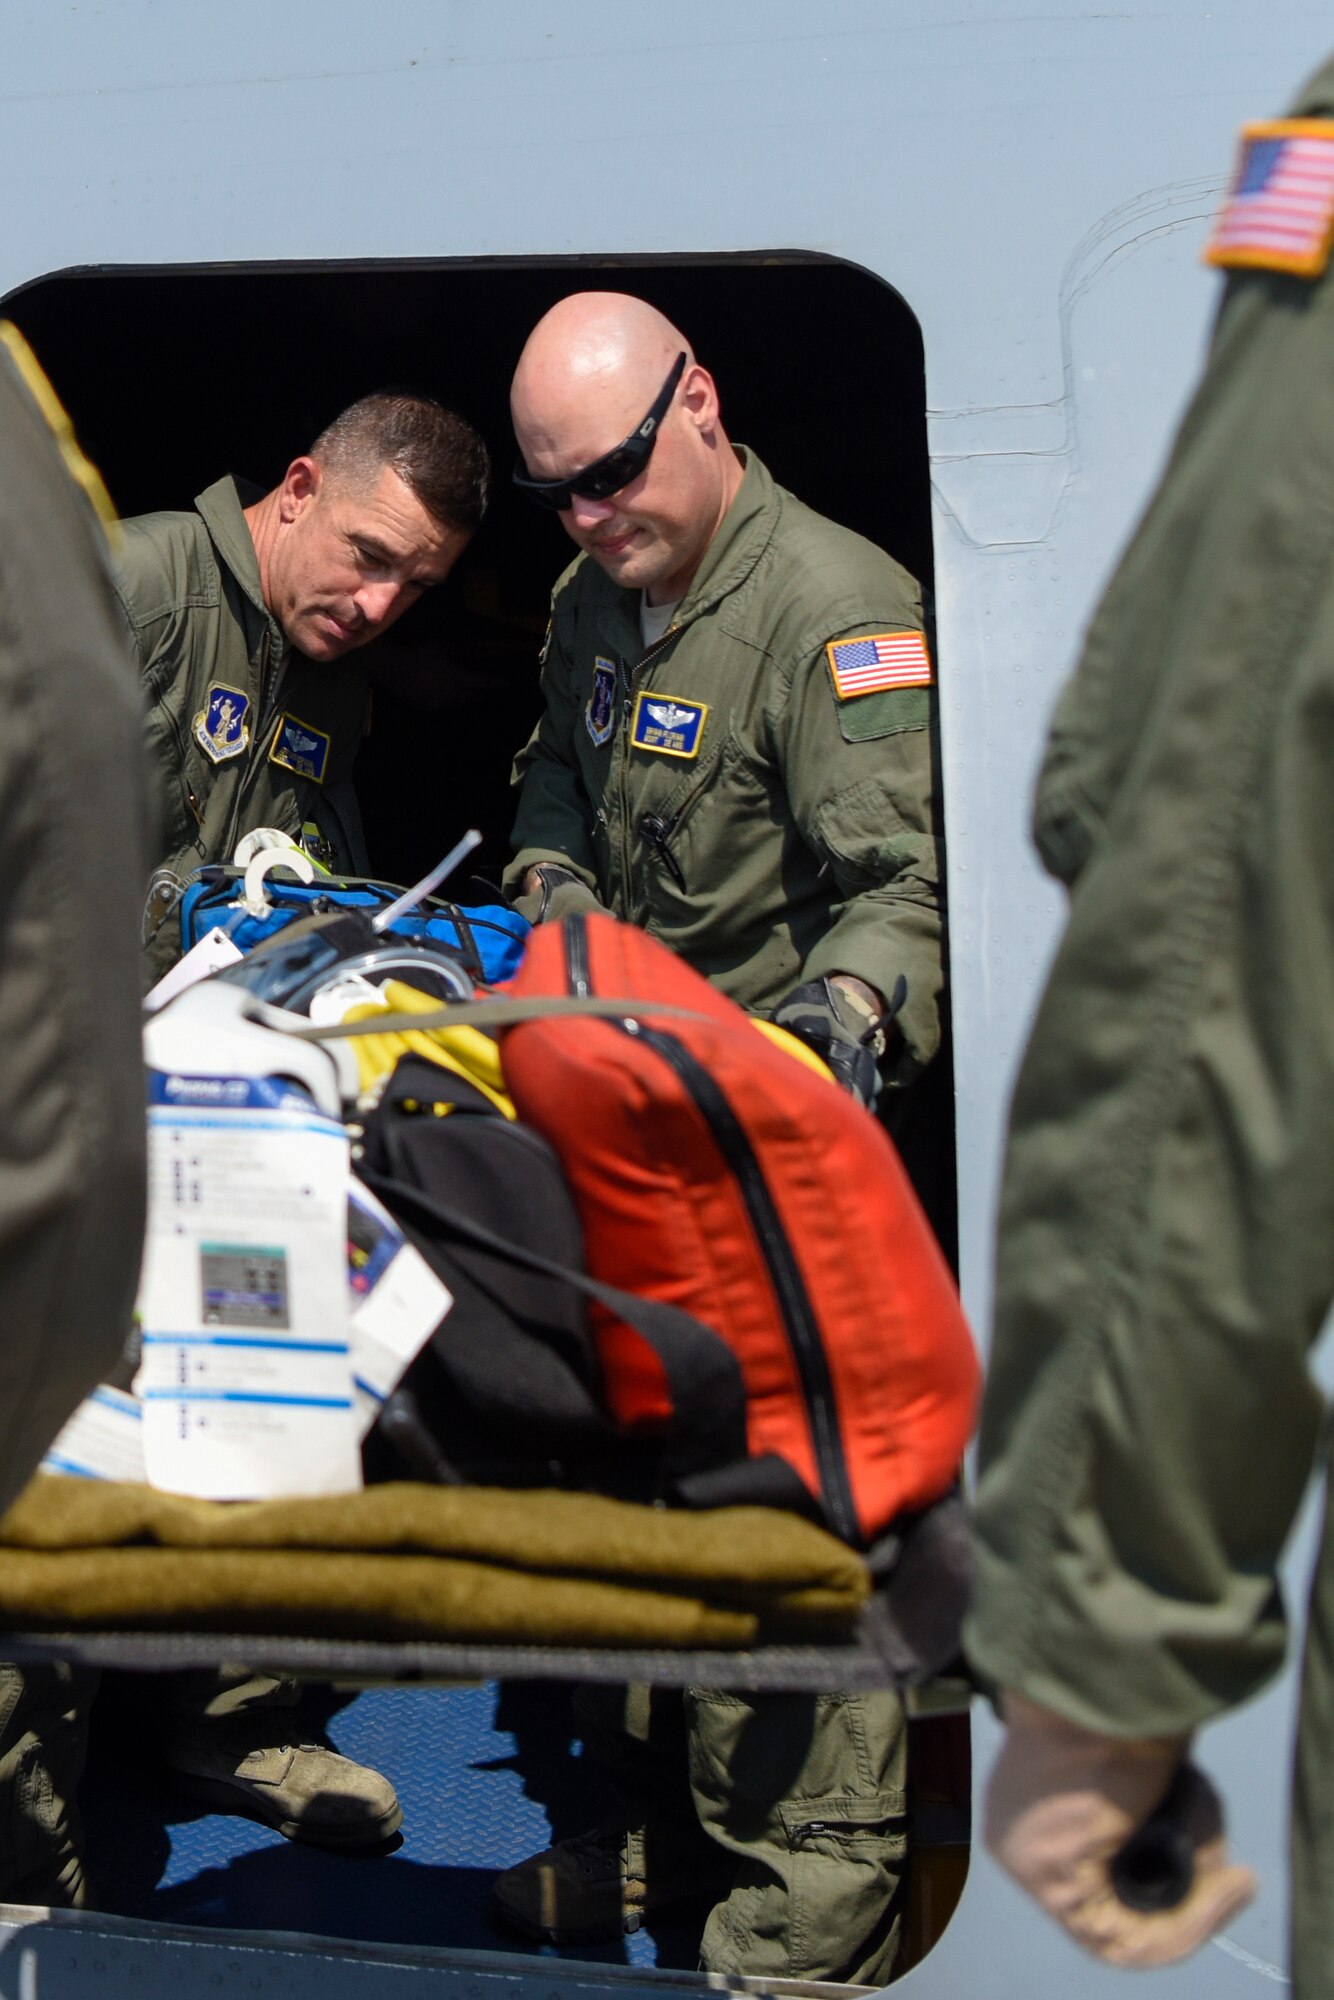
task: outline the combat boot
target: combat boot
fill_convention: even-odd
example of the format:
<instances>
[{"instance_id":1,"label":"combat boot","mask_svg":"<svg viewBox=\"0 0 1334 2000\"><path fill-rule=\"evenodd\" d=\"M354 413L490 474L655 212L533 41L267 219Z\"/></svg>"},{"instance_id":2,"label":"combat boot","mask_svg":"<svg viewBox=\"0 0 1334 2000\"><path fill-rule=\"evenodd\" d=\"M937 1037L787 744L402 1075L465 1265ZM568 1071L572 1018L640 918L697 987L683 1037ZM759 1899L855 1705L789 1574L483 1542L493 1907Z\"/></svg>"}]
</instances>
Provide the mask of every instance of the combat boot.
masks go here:
<instances>
[{"instance_id":1,"label":"combat boot","mask_svg":"<svg viewBox=\"0 0 1334 2000\"><path fill-rule=\"evenodd\" d=\"M221 1812L251 1817L271 1825L290 1840L333 1848L369 1848L386 1840L402 1824L402 1811L391 1783L378 1772L347 1759L324 1744L306 1741L273 1742L278 1717L270 1710L212 1719L196 1729L175 1733L164 1753L173 1785Z\"/></svg>"},{"instance_id":2,"label":"combat boot","mask_svg":"<svg viewBox=\"0 0 1334 2000\"><path fill-rule=\"evenodd\" d=\"M85 1908L89 1898L82 1857L83 1837L76 1797L85 1760L89 1712L98 1678L97 1672L65 1663L36 1663L24 1666L0 1663L0 1896L8 1902L68 1909Z\"/></svg>"},{"instance_id":3,"label":"combat boot","mask_svg":"<svg viewBox=\"0 0 1334 2000\"><path fill-rule=\"evenodd\" d=\"M628 1829L619 1818L611 1818L500 1873L492 1885L492 1911L500 1925L532 1939L563 1945L606 1943L693 1905L703 1909L726 1893L732 1870L726 1856L701 1834L692 1840L651 1838L642 1827Z\"/></svg>"}]
</instances>

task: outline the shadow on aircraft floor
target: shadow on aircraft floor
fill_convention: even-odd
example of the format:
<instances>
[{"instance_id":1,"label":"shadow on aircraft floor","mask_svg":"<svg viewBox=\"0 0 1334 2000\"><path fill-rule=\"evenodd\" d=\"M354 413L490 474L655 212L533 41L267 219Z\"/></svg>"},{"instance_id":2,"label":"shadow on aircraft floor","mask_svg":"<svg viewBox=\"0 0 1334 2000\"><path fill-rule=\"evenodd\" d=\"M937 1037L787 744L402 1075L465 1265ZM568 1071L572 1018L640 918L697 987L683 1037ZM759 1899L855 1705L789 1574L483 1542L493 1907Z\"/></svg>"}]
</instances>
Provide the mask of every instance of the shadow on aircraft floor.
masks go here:
<instances>
[{"instance_id":1,"label":"shadow on aircraft floor","mask_svg":"<svg viewBox=\"0 0 1334 2000\"><path fill-rule=\"evenodd\" d=\"M376 1942L504 1951L531 1949L496 1928L489 1915L489 1888L496 1872L605 1815L611 1797L574 1737L567 1688L531 1682L449 1689L379 1688L354 1695L312 1688L297 1712L274 1712L281 1729L324 1735L343 1753L382 1770L394 1782L404 1808L403 1834L373 1853L336 1853L290 1842L265 1824L203 1810L172 1791L161 1776L155 1746L153 1682L109 1678L95 1705L88 1768L81 1793L90 1879L97 1907L120 1915L193 1926L287 1931ZM698 1928L666 1925L605 1947L580 1946L564 1955L587 1961L693 1968L697 1962Z\"/></svg>"}]
</instances>

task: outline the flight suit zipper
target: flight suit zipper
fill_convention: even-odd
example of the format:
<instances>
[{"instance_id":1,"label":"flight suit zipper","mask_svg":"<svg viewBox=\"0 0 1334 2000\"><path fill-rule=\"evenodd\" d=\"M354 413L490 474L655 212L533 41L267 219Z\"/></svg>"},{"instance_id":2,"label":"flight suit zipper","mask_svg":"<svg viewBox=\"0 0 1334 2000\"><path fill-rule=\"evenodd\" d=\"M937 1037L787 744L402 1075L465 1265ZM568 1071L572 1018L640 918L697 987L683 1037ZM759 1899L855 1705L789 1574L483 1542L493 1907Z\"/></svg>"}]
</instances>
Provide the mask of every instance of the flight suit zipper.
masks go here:
<instances>
[{"instance_id":1,"label":"flight suit zipper","mask_svg":"<svg viewBox=\"0 0 1334 2000\"><path fill-rule=\"evenodd\" d=\"M632 826L628 798L628 775L631 750L629 735L634 703L636 677L681 630L681 626L673 626L645 651L627 671L627 690L622 699L622 726L619 732L619 759L616 775L619 781L619 834L622 866L621 873L629 901L632 882L631 859Z\"/></svg>"},{"instance_id":2,"label":"flight suit zipper","mask_svg":"<svg viewBox=\"0 0 1334 2000\"><path fill-rule=\"evenodd\" d=\"M223 852L228 859L233 854L240 837L241 821L268 757L267 739L276 733L275 725L278 718L278 694L281 675L281 656L278 671L274 674L272 688L267 687L271 652L271 633L266 629L261 643L258 678L259 696L257 707L257 725L250 757L235 794Z\"/></svg>"},{"instance_id":3,"label":"flight suit zipper","mask_svg":"<svg viewBox=\"0 0 1334 2000\"><path fill-rule=\"evenodd\" d=\"M164 718L175 746L175 769L179 774L181 793L198 829L202 832L204 821L204 811L196 794L185 775L188 753L187 740L172 711L164 708Z\"/></svg>"}]
</instances>

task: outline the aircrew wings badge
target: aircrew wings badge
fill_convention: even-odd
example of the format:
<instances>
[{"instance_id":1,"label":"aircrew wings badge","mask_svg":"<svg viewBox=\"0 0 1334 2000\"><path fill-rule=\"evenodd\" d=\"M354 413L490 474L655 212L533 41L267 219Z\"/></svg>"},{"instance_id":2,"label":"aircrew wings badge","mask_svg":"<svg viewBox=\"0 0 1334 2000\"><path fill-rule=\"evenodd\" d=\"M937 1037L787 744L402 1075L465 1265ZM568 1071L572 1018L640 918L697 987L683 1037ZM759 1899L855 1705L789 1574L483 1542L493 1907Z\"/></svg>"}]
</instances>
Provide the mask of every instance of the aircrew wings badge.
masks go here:
<instances>
[{"instance_id":1,"label":"aircrew wings badge","mask_svg":"<svg viewBox=\"0 0 1334 2000\"><path fill-rule=\"evenodd\" d=\"M932 666L922 631L901 631L840 639L828 643L825 648L835 694L841 702L866 694L930 685L933 679Z\"/></svg>"},{"instance_id":2,"label":"aircrew wings badge","mask_svg":"<svg viewBox=\"0 0 1334 2000\"><path fill-rule=\"evenodd\" d=\"M323 784L331 745L331 736L306 725L289 712L281 716L269 760L317 783Z\"/></svg>"},{"instance_id":3,"label":"aircrew wings badge","mask_svg":"<svg viewBox=\"0 0 1334 2000\"><path fill-rule=\"evenodd\" d=\"M1222 267L1268 269L1308 278L1320 277L1326 269L1334 239L1334 120L1290 119L1243 126L1239 155L1228 197L1204 252L1205 261Z\"/></svg>"},{"instance_id":4,"label":"aircrew wings badge","mask_svg":"<svg viewBox=\"0 0 1334 2000\"><path fill-rule=\"evenodd\" d=\"M249 744L249 730L246 718L251 705L248 695L224 684L214 683L207 690L205 707L195 716L193 723L194 737L211 761L217 764L242 754Z\"/></svg>"},{"instance_id":5,"label":"aircrew wings badge","mask_svg":"<svg viewBox=\"0 0 1334 2000\"><path fill-rule=\"evenodd\" d=\"M707 704L655 691L643 690L637 696L631 728L631 743L633 748L691 760L698 755L709 709Z\"/></svg>"}]
</instances>

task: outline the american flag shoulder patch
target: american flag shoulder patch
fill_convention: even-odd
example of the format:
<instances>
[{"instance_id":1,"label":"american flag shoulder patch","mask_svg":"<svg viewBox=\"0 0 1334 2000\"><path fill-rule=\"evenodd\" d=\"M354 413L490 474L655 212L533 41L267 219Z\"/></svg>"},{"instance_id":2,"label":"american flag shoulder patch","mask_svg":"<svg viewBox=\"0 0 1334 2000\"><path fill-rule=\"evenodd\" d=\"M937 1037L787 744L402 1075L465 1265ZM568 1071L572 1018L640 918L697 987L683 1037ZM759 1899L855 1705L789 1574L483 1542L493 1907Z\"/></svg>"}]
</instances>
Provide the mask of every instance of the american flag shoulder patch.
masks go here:
<instances>
[{"instance_id":1,"label":"american flag shoulder patch","mask_svg":"<svg viewBox=\"0 0 1334 2000\"><path fill-rule=\"evenodd\" d=\"M1298 118L1247 125L1242 130L1239 155L1228 197L1204 253L1205 262L1224 267L1277 270L1309 278L1319 277L1326 270L1334 240L1334 120Z\"/></svg>"},{"instance_id":2,"label":"american flag shoulder patch","mask_svg":"<svg viewBox=\"0 0 1334 2000\"><path fill-rule=\"evenodd\" d=\"M845 638L828 642L825 648L835 694L840 701L876 692L930 685L934 676L924 634L918 629Z\"/></svg>"}]
</instances>

